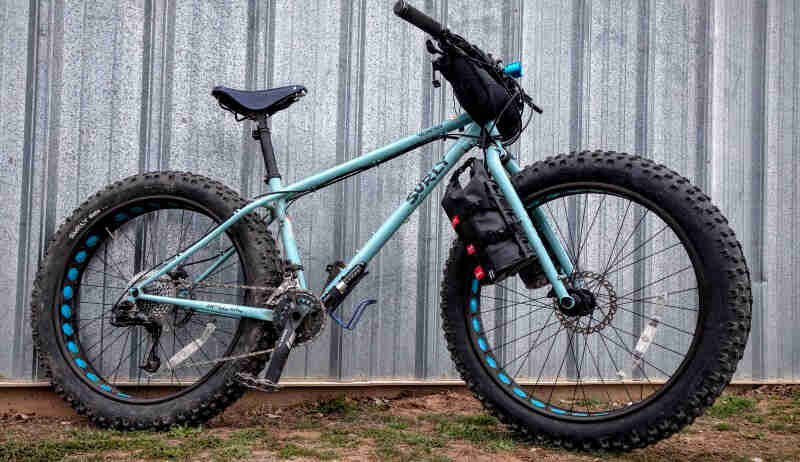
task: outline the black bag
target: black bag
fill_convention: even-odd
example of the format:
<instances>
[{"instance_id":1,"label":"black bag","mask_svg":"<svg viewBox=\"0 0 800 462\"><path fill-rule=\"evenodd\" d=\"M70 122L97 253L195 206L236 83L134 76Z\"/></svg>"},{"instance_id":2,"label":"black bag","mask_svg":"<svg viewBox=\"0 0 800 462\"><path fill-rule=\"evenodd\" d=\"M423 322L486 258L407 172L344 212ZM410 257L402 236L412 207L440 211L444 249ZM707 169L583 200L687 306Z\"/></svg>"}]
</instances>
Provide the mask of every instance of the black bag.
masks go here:
<instances>
[{"instance_id":1,"label":"black bag","mask_svg":"<svg viewBox=\"0 0 800 462\"><path fill-rule=\"evenodd\" d=\"M451 84L455 95L460 104L475 121L482 125L496 119L497 128L503 139L510 139L521 129L523 104L521 95L516 95L516 101L510 101L514 95L511 90L511 86L504 82L511 77L493 76L485 69L477 64L474 59L468 56L451 53L438 58L434 64L435 69L440 71Z\"/></svg>"},{"instance_id":2,"label":"black bag","mask_svg":"<svg viewBox=\"0 0 800 462\"><path fill-rule=\"evenodd\" d=\"M519 221L495 182L489 175L482 160L471 158L460 167L452 175L441 203L455 230L467 247L467 253L477 258L478 265L474 269L474 276L479 280L486 276L492 282L498 282L514 274L521 268L531 263L536 256ZM463 188L460 183L459 176L470 166L470 180Z\"/></svg>"}]
</instances>

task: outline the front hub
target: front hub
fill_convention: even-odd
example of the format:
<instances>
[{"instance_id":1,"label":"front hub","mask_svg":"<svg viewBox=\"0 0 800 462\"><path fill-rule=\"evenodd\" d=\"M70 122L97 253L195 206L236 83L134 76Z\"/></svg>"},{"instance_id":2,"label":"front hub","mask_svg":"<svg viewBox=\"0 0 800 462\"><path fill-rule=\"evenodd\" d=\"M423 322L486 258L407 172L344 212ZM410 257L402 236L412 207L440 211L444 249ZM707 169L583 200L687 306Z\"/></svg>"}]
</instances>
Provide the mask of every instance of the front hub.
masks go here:
<instances>
[{"instance_id":1,"label":"front hub","mask_svg":"<svg viewBox=\"0 0 800 462\"><path fill-rule=\"evenodd\" d=\"M575 302L573 306L569 307L559 304L558 308L560 312L569 317L588 316L592 314L597 306L596 300L594 294L587 289L582 288L580 289L569 289L568 292L573 298Z\"/></svg>"}]
</instances>

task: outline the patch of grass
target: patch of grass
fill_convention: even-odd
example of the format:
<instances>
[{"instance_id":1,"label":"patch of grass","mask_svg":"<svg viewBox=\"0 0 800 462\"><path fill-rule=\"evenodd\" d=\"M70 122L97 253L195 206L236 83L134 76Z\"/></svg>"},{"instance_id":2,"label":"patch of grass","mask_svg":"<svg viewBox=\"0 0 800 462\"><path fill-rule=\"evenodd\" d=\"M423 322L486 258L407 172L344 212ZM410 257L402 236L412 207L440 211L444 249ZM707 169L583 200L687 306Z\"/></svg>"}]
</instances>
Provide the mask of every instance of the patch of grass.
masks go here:
<instances>
[{"instance_id":1,"label":"patch of grass","mask_svg":"<svg viewBox=\"0 0 800 462\"><path fill-rule=\"evenodd\" d=\"M476 416L459 416L446 420L440 421L436 426L436 431L443 436L449 439L456 439L467 440L491 451L504 450L511 450L515 448L516 444L511 437L511 434L493 417L484 414Z\"/></svg>"},{"instance_id":2,"label":"patch of grass","mask_svg":"<svg viewBox=\"0 0 800 462\"><path fill-rule=\"evenodd\" d=\"M277 453L278 457L284 459L289 459L297 457L309 457L321 460L331 460L337 458L339 455L331 451L321 451L309 448L301 447L293 444L289 444L282 447Z\"/></svg>"},{"instance_id":3,"label":"patch of grass","mask_svg":"<svg viewBox=\"0 0 800 462\"><path fill-rule=\"evenodd\" d=\"M764 419L762 416L758 415L751 415L753 414L745 416L745 419L751 423L757 424L761 424L764 423Z\"/></svg>"},{"instance_id":4,"label":"patch of grass","mask_svg":"<svg viewBox=\"0 0 800 462\"><path fill-rule=\"evenodd\" d=\"M712 407L708 410L708 414L714 417L721 418L727 418L738 415L755 408L756 400L746 397L731 395L727 395L718 398Z\"/></svg>"},{"instance_id":5,"label":"patch of grass","mask_svg":"<svg viewBox=\"0 0 800 462\"><path fill-rule=\"evenodd\" d=\"M759 440L763 440L765 438L765 434L762 432L756 432L754 433L743 433L742 436L747 439Z\"/></svg>"},{"instance_id":6,"label":"patch of grass","mask_svg":"<svg viewBox=\"0 0 800 462\"><path fill-rule=\"evenodd\" d=\"M221 462L225 462L235 460L239 460L250 455L251 451L248 447L241 445L234 445L223 447L214 451L214 460Z\"/></svg>"},{"instance_id":7,"label":"patch of grass","mask_svg":"<svg viewBox=\"0 0 800 462\"><path fill-rule=\"evenodd\" d=\"M230 440L241 443L251 443L271 439L272 433L269 429L263 428L250 428L236 431L230 434Z\"/></svg>"},{"instance_id":8,"label":"patch of grass","mask_svg":"<svg viewBox=\"0 0 800 462\"><path fill-rule=\"evenodd\" d=\"M715 425L713 428L718 431L737 431L738 429L736 426L729 423L722 423Z\"/></svg>"},{"instance_id":9,"label":"patch of grass","mask_svg":"<svg viewBox=\"0 0 800 462\"><path fill-rule=\"evenodd\" d=\"M194 437L203 431L202 427L194 427L185 425L183 426L173 426L167 434L169 438L176 439L181 439L190 437Z\"/></svg>"},{"instance_id":10,"label":"patch of grass","mask_svg":"<svg viewBox=\"0 0 800 462\"><path fill-rule=\"evenodd\" d=\"M328 446L338 448L350 448L358 446L360 442L360 438L355 434L347 430L334 428L331 428L322 433L320 439L322 441Z\"/></svg>"},{"instance_id":11,"label":"patch of grass","mask_svg":"<svg viewBox=\"0 0 800 462\"><path fill-rule=\"evenodd\" d=\"M320 401L311 407L311 412L320 413L326 416L335 415L346 415L360 412L358 404L350 400L341 397L324 401Z\"/></svg>"},{"instance_id":12,"label":"patch of grass","mask_svg":"<svg viewBox=\"0 0 800 462\"><path fill-rule=\"evenodd\" d=\"M768 429L771 431L782 432L786 430L787 428L785 424L781 423L772 423L768 425Z\"/></svg>"}]
</instances>

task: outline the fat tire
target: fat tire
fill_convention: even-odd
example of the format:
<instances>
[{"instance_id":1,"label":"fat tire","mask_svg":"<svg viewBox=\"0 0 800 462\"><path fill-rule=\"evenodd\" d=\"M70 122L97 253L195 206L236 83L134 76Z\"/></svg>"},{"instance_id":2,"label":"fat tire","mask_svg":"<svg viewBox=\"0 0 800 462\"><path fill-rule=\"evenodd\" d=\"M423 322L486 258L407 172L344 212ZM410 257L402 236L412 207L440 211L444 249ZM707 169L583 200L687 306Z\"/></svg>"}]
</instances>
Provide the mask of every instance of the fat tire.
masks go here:
<instances>
[{"instance_id":1,"label":"fat tire","mask_svg":"<svg viewBox=\"0 0 800 462\"><path fill-rule=\"evenodd\" d=\"M464 244L458 240L453 243L445 266L441 294L441 313L447 345L457 369L471 391L487 410L524 437L542 444L570 449L627 451L649 445L672 435L691 423L711 405L730 381L743 354L750 330L752 298L749 273L741 246L726 219L708 196L679 174L646 158L616 152L587 151L546 158L527 167L511 179L521 198L531 198L537 191L574 181L596 181L623 187L656 202L676 220L698 252L709 281L711 304L702 322L703 335L686 369L666 391L647 405L621 418L597 422L581 423L553 418L527 409L497 386L485 370L469 338L466 310L470 271Z\"/></svg>"},{"instance_id":2,"label":"fat tire","mask_svg":"<svg viewBox=\"0 0 800 462\"><path fill-rule=\"evenodd\" d=\"M32 292L31 323L41 371L49 378L55 391L79 413L98 426L123 430L164 430L176 425L199 425L214 417L241 397L246 388L233 378L237 372L259 373L268 359L263 355L225 363L192 390L169 400L152 404L135 404L113 399L94 390L81 380L67 362L57 341L53 312L54 301L67 260L77 237L92 218L117 205L140 197L157 194L185 198L204 205L220 220L226 219L247 203L238 194L221 183L202 176L184 172L163 171L135 175L109 185L95 194L73 211L50 240L47 251L40 264ZM282 278L279 254L274 240L262 219L251 212L229 228L228 235L241 251L239 256L249 272L247 284L263 286L277 286ZM241 334L232 354L241 354L266 347L275 340L263 322L242 319ZM249 302L260 303L266 294L249 294Z\"/></svg>"}]
</instances>

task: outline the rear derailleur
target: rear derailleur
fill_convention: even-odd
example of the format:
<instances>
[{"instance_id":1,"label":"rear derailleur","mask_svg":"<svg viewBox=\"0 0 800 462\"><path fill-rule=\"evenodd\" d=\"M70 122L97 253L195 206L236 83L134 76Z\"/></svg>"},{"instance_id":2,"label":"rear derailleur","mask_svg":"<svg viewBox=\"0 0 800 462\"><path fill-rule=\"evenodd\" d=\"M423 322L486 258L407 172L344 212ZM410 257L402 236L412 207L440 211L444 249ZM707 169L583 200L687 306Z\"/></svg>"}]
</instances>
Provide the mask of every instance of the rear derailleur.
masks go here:
<instances>
[{"instance_id":1,"label":"rear derailleur","mask_svg":"<svg viewBox=\"0 0 800 462\"><path fill-rule=\"evenodd\" d=\"M165 329L164 322L164 314L169 310L174 309L169 305L159 304L148 302L135 303L128 300L123 300L113 306L110 324L116 327L131 327L142 326L149 335L151 340L151 347L140 369L152 374L158 371L161 365L161 360L157 353L161 335ZM153 289L146 291L157 295L176 296L179 287L189 276L183 268L179 268L161 276L158 280L153 282ZM185 324L192 315L192 311L188 310L180 321L174 322L174 327L179 327Z\"/></svg>"}]
</instances>

